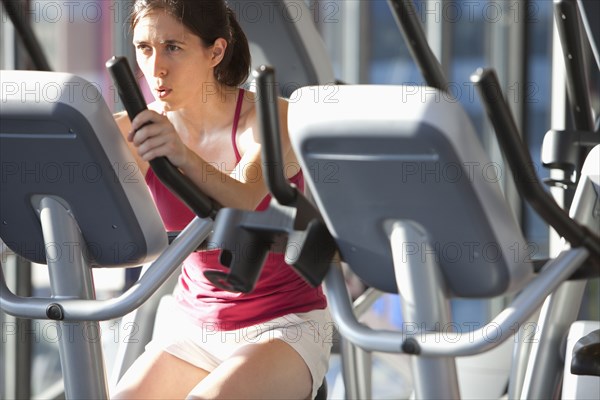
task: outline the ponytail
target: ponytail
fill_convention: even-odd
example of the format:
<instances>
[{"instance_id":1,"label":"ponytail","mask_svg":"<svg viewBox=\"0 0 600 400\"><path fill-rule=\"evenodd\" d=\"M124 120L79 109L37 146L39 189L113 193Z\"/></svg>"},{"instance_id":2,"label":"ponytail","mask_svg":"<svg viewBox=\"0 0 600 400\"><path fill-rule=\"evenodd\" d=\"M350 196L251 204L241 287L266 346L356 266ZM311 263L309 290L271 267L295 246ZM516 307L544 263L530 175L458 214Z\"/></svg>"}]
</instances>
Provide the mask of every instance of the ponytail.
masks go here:
<instances>
[{"instance_id":1,"label":"ponytail","mask_svg":"<svg viewBox=\"0 0 600 400\"><path fill-rule=\"evenodd\" d=\"M248 77L251 63L251 58L247 38L237 20L233 11L227 5L227 19L229 27L230 35L225 53L223 59L215 69L214 73L216 78L219 83L229 86L238 86L245 82Z\"/></svg>"}]
</instances>

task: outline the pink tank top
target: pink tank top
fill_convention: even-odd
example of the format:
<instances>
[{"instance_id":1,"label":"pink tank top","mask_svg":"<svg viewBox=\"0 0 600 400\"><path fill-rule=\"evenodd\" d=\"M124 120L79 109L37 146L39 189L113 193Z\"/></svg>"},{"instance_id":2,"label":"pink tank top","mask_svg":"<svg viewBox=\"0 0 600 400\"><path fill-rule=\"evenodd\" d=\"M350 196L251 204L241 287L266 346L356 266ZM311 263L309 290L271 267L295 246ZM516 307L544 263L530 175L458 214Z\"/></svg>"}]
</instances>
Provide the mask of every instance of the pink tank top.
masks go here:
<instances>
[{"instance_id":1,"label":"pink tank top","mask_svg":"<svg viewBox=\"0 0 600 400\"><path fill-rule=\"evenodd\" d=\"M205 270L219 270L227 272L228 268L221 266L218 260L220 249L213 249L192 253L184 262L179 280L180 284L175 293L176 300L192 317L200 325L211 324L211 329L224 330L231 330L243 328L291 313L299 313L325 308L327 304L321 287L313 288L300 277L290 266L285 263L283 254L269 253L256 286L252 292L247 294L224 291L211 284L204 276ZM150 168L146 175L146 180L167 231L181 231L192 219L195 215L158 180ZM236 143L236 135L244 91L239 90L232 130L232 144L238 164L241 158ZM289 180L302 190L304 186L302 171ZM271 197L267 195L256 209L262 210L268 207Z\"/></svg>"}]
</instances>

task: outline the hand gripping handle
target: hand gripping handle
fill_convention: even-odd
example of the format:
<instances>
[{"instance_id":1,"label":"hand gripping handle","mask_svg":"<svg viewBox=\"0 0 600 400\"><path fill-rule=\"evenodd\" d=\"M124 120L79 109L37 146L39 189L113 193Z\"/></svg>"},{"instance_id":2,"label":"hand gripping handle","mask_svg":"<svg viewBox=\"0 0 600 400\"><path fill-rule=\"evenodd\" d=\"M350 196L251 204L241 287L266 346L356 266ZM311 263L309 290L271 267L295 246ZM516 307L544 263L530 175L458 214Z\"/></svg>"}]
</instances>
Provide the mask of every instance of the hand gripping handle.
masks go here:
<instances>
[{"instance_id":1,"label":"hand gripping handle","mask_svg":"<svg viewBox=\"0 0 600 400\"><path fill-rule=\"evenodd\" d=\"M183 174L165 157L158 157L150 161L150 165L155 174L166 187L172 192L197 215L202 218L211 217L213 220L221 206L202 192L188 177ZM146 103L130 67L125 57L113 57L106 62L106 66L113 79L120 97L129 116L132 121L139 113L147 108Z\"/></svg>"}]
</instances>

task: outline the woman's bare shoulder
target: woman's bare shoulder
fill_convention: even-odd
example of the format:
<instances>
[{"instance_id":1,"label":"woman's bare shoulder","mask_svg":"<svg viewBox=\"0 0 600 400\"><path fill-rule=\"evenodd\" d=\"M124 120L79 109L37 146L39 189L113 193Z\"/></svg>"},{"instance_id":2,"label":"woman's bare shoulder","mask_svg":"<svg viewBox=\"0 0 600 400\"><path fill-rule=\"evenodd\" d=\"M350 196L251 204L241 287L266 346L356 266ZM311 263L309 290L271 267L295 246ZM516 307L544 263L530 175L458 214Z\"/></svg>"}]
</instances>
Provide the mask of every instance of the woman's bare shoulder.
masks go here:
<instances>
[{"instance_id":1,"label":"woman's bare shoulder","mask_svg":"<svg viewBox=\"0 0 600 400\"><path fill-rule=\"evenodd\" d=\"M257 104L259 99L256 93L250 91L246 91L244 95L244 102L247 104L243 107L242 116L247 120L249 125L255 125L257 117ZM277 106L279 113L279 117L286 117L288 109L289 103L287 99L279 97L278 99Z\"/></svg>"}]
</instances>

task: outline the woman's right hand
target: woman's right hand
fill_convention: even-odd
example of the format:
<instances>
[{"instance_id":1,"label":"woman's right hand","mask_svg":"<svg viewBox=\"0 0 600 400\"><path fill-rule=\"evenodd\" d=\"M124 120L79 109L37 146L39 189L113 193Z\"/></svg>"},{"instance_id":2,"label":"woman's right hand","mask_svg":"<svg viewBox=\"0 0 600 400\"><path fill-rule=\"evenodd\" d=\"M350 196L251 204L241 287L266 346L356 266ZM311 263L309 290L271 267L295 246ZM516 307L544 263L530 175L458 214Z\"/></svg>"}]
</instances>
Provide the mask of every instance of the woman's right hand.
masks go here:
<instances>
[{"instance_id":1,"label":"woman's right hand","mask_svg":"<svg viewBox=\"0 0 600 400\"><path fill-rule=\"evenodd\" d=\"M171 163L178 168L182 168L186 163L190 157L191 150L182 142L173 125L166 116L160 114L152 110L144 110L135 117L131 124L131 130L127 136L127 140L135 146L138 155L141 160L148 162L154 158L163 156L168 158Z\"/></svg>"}]
</instances>

